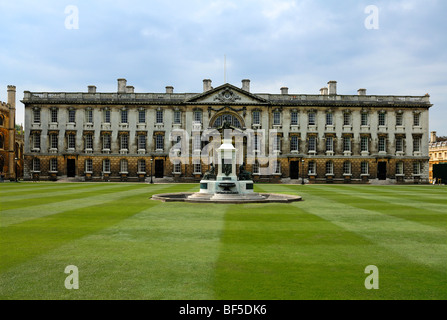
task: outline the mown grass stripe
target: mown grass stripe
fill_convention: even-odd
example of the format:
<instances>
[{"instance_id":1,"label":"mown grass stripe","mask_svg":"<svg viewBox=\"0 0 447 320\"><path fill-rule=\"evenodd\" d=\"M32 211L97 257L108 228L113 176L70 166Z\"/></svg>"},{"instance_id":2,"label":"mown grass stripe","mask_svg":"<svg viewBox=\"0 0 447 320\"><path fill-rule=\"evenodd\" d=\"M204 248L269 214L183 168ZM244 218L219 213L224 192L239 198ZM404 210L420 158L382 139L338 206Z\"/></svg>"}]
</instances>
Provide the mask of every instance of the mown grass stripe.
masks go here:
<instances>
[{"instance_id":1,"label":"mown grass stripe","mask_svg":"<svg viewBox=\"0 0 447 320\"><path fill-rule=\"evenodd\" d=\"M67 191L69 191L69 196L90 192L94 192L99 190L103 190L109 188L117 188L121 186L117 185L104 185L100 186L96 185L87 185L89 186L73 187L66 187L54 188L50 190L43 190L45 191L38 190L38 192L26 192L25 194L15 195L10 195L5 199L0 198L0 210L3 211L16 207L20 200L27 200L20 203L21 207L27 206L36 205L36 202L41 203L46 200L42 200L40 199L51 198L46 201L49 202L54 202L54 199L58 199L65 200L67 195ZM31 199L36 201L30 201Z\"/></svg>"},{"instance_id":2,"label":"mown grass stripe","mask_svg":"<svg viewBox=\"0 0 447 320\"><path fill-rule=\"evenodd\" d=\"M97 201L86 200L81 206L73 207L65 207L66 210L60 210L50 215L45 214L28 221L2 228L0 240L0 248L8 248L8 250L2 250L2 255L0 263L0 272L34 257L45 253L71 241L99 231L159 203L150 200L150 192L156 192L169 186L160 184L155 187L140 186L136 188L125 187L130 190L96 196Z\"/></svg>"},{"instance_id":3,"label":"mown grass stripe","mask_svg":"<svg viewBox=\"0 0 447 320\"><path fill-rule=\"evenodd\" d=\"M28 193L31 191L34 193L42 193L57 189L65 189L67 190L79 188L87 188L92 186L92 184L85 183L85 184L62 183L44 184L33 184L26 182L22 182L18 184L0 184L0 198L6 196L19 195Z\"/></svg>"},{"instance_id":4,"label":"mown grass stripe","mask_svg":"<svg viewBox=\"0 0 447 320\"><path fill-rule=\"evenodd\" d=\"M142 194L147 193L150 198L150 192L157 192L169 186L166 185L156 185L156 187L149 188L147 185L124 185L116 184L106 188L102 192L98 192L86 196L86 193L80 194L69 195L56 201L51 202L51 199L47 199L47 203L40 205L21 207L0 212L0 228L23 222L29 220L60 213L68 210L81 209L85 207L100 205L115 200L130 196L134 194ZM70 200L65 200L68 198L73 198Z\"/></svg>"},{"instance_id":5,"label":"mown grass stripe","mask_svg":"<svg viewBox=\"0 0 447 320\"><path fill-rule=\"evenodd\" d=\"M40 297L44 299L116 299L148 299L154 300L169 299L213 299L212 283L223 221L224 207L217 205L202 205L167 203L149 200L141 194L139 198L132 198L132 202L145 204L150 202L150 206L107 227L73 240L11 268L0 277L4 290L0 289L0 297L19 299L29 297L41 292ZM65 290L63 269L68 265L77 265L81 275L80 290ZM188 191L198 188L186 185L169 187L163 190L167 192ZM42 274L37 277L34 271L37 264ZM16 282L12 277L20 273L20 281Z\"/></svg>"},{"instance_id":6,"label":"mown grass stripe","mask_svg":"<svg viewBox=\"0 0 447 320\"><path fill-rule=\"evenodd\" d=\"M424 203L426 202L410 199L403 199L401 195L396 196L388 195L384 196L380 195L376 195L376 197L373 201L374 210L384 214L391 215L400 218L419 223L428 225L439 228L443 230L447 230L447 216L445 202L444 200L434 203ZM355 207L369 209L372 207L370 201L364 201L367 200L371 200L371 194L363 193L354 193L353 190L345 189L333 190L333 193L349 197L349 201L350 205ZM422 206L425 210L421 210Z\"/></svg>"},{"instance_id":7,"label":"mown grass stripe","mask_svg":"<svg viewBox=\"0 0 447 320\"><path fill-rule=\"evenodd\" d=\"M335 193L336 187L322 187L318 186L317 188L309 188L301 192L307 201L293 205L342 227L349 231L353 232L373 242L378 245L389 249L399 255L401 255L416 263L422 264L442 273L446 272L445 265L447 265L447 240L446 233L438 228L386 214L373 210L374 206L374 200L369 210L352 206L350 203L351 196L345 196L343 197ZM312 191L318 189L318 196ZM318 202L318 206L314 205Z\"/></svg>"}]
</instances>

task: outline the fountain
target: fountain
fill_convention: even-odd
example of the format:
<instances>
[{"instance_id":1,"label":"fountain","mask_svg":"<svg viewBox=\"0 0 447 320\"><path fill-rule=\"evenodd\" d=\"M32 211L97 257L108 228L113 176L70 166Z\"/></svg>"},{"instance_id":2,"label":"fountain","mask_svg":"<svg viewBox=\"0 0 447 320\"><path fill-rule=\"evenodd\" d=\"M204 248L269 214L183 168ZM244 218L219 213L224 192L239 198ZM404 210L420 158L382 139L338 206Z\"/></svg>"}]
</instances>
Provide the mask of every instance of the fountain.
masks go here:
<instances>
[{"instance_id":1,"label":"fountain","mask_svg":"<svg viewBox=\"0 0 447 320\"><path fill-rule=\"evenodd\" d=\"M262 194L254 192L254 184L250 172L245 170L245 163L239 167L239 175L236 174L236 150L232 144L231 139L224 139L223 144L217 149L218 161L218 174L216 175L214 163L210 165L210 170L204 174L203 178L200 182L200 192L192 193L160 194L152 196L152 199L164 201L178 201L202 203L253 203L276 202L285 202L300 201L302 197L282 194Z\"/></svg>"}]
</instances>

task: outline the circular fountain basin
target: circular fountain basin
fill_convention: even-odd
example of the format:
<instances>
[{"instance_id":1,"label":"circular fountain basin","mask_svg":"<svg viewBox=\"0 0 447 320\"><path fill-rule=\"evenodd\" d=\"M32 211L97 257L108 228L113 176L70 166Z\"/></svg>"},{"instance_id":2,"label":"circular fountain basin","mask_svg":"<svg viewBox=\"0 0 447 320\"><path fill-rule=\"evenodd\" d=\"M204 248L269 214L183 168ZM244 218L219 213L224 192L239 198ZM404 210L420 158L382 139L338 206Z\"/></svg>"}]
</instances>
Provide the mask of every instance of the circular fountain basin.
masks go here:
<instances>
[{"instance_id":1,"label":"circular fountain basin","mask_svg":"<svg viewBox=\"0 0 447 320\"><path fill-rule=\"evenodd\" d=\"M262 193L250 195L243 195L239 194L235 195L227 195L220 197L216 195L200 193L167 193L154 195L150 199L165 202L179 202L202 203L224 203L231 204L254 203L289 203L297 201L302 201L302 197L300 196L284 194Z\"/></svg>"}]
</instances>

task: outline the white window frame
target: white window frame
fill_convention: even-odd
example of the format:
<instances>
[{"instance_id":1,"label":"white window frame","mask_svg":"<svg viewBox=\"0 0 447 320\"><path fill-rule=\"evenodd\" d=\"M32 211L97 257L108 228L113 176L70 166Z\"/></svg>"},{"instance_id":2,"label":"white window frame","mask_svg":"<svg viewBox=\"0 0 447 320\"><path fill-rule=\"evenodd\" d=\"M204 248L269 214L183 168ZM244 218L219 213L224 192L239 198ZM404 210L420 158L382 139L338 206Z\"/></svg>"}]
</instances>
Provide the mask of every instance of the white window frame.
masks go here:
<instances>
[{"instance_id":1,"label":"white window frame","mask_svg":"<svg viewBox=\"0 0 447 320\"><path fill-rule=\"evenodd\" d=\"M173 167L173 173L176 174L181 174L181 162L177 160L177 161L174 162Z\"/></svg>"},{"instance_id":2,"label":"white window frame","mask_svg":"<svg viewBox=\"0 0 447 320\"><path fill-rule=\"evenodd\" d=\"M49 171L52 172L56 172L58 171L58 167L57 158L51 158L49 162Z\"/></svg>"},{"instance_id":3,"label":"white window frame","mask_svg":"<svg viewBox=\"0 0 447 320\"><path fill-rule=\"evenodd\" d=\"M352 150L352 141L351 137L343 137L343 151L346 152L351 152Z\"/></svg>"},{"instance_id":4,"label":"white window frame","mask_svg":"<svg viewBox=\"0 0 447 320\"><path fill-rule=\"evenodd\" d=\"M329 152L333 152L334 150L334 141L333 137L326 137L326 151Z\"/></svg>"},{"instance_id":5,"label":"white window frame","mask_svg":"<svg viewBox=\"0 0 447 320\"><path fill-rule=\"evenodd\" d=\"M67 139L67 145L68 149L72 149L75 150L76 148L76 135L74 134L68 134Z\"/></svg>"},{"instance_id":6,"label":"white window frame","mask_svg":"<svg viewBox=\"0 0 447 320\"><path fill-rule=\"evenodd\" d=\"M172 123L177 124L181 124L181 111L179 110L174 110L174 122Z\"/></svg>"},{"instance_id":7,"label":"white window frame","mask_svg":"<svg viewBox=\"0 0 447 320\"><path fill-rule=\"evenodd\" d=\"M155 136L156 144L156 150L164 150L164 135L157 135Z\"/></svg>"},{"instance_id":8,"label":"white window frame","mask_svg":"<svg viewBox=\"0 0 447 320\"><path fill-rule=\"evenodd\" d=\"M138 162L138 173L146 173L146 161L143 159L139 159Z\"/></svg>"},{"instance_id":9,"label":"white window frame","mask_svg":"<svg viewBox=\"0 0 447 320\"><path fill-rule=\"evenodd\" d=\"M121 111L121 123L124 124L128 124L128 110L126 109L122 110Z\"/></svg>"},{"instance_id":10,"label":"white window frame","mask_svg":"<svg viewBox=\"0 0 447 320\"><path fill-rule=\"evenodd\" d=\"M41 163L39 158L33 158L32 164L32 168L33 172L40 172L41 168L39 167L41 167Z\"/></svg>"},{"instance_id":11,"label":"white window frame","mask_svg":"<svg viewBox=\"0 0 447 320\"><path fill-rule=\"evenodd\" d=\"M93 110L91 109L86 109L85 111L85 115L86 123L91 124L93 123Z\"/></svg>"},{"instance_id":12,"label":"white window frame","mask_svg":"<svg viewBox=\"0 0 447 320\"><path fill-rule=\"evenodd\" d=\"M193 164L193 174L201 174L202 166L200 160L195 160Z\"/></svg>"},{"instance_id":13,"label":"white window frame","mask_svg":"<svg viewBox=\"0 0 447 320\"><path fill-rule=\"evenodd\" d=\"M92 173L93 171L93 160L91 159L86 159L85 162L85 173Z\"/></svg>"},{"instance_id":14,"label":"white window frame","mask_svg":"<svg viewBox=\"0 0 447 320\"><path fill-rule=\"evenodd\" d=\"M128 174L128 163L127 159L121 159L120 162L120 173L126 174L127 172Z\"/></svg>"},{"instance_id":15,"label":"white window frame","mask_svg":"<svg viewBox=\"0 0 447 320\"><path fill-rule=\"evenodd\" d=\"M386 152L387 150L387 141L386 137L380 136L378 139L378 151L381 152Z\"/></svg>"},{"instance_id":16,"label":"white window frame","mask_svg":"<svg viewBox=\"0 0 447 320\"><path fill-rule=\"evenodd\" d=\"M309 137L308 146L308 151L311 152L316 152L317 150L317 137L315 136L311 136Z\"/></svg>"},{"instance_id":17,"label":"white window frame","mask_svg":"<svg viewBox=\"0 0 447 320\"><path fill-rule=\"evenodd\" d=\"M33 123L40 124L41 122L41 110L39 109L34 109L33 112Z\"/></svg>"},{"instance_id":18,"label":"white window frame","mask_svg":"<svg viewBox=\"0 0 447 320\"><path fill-rule=\"evenodd\" d=\"M104 134L103 137L103 150L110 150L111 148L111 135L109 134Z\"/></svg>"},{"instance_id":19,"label":"white window frame","mask_svg":"<svg viewBox=\"0 0 447 320\"><path fill-rule=\"evenodd\" d=\"M308 174L311 175L316 175L316 162L314 161L310 161L308 164Z\"/></svg>"},{"instance_id":20,"label":"white window frame","mask_svg":"<svg viewBox=\"0 0 447 320\"><path fill-rule=\"evenodd\" d=\"M142 134L138 135L138 150L146 150L147 142L147 136L145 135L140 135Z\"/></svg>"},{"instance_id":21,"label":"white window frame","mask_svg":"<svg viewBox=\"0 0 447 320\"><path fill-rule=\"evenodd\" d=\"M93 136L92 134L89 134L85 135L85 149L93 149Z\"/></svg>"},{"instance_id":22,"label":"white window frame","mask_svg":"<svg viewBox=\"0 0 447 320\"><path fill-rule=\"evenodd\" d=\"M120 137L120 150L128 150L129 144L129 136L126 134L122 134Z\"/></svg>"},{"instance_id":23,"label":"white window frame","mask_svg":"<svg viewBox=\"0 0 447 320\"><path fill-rule=\"evenodd\" d=\"M281 112L279 111L274 111L273 114L273 125L281 125Z\"/></svg>"},{"instance_id":24,"label":"white window frame","mask_svg":"<svg viewBox=\"0 0 447 320\"><path fill-rule=\"evenodd\" d=\"M296 111L292 111L291 114L291 125L293 126L297 126L299 123L299 119L298 112Z\"/></svg>"},{"instance_id":25,"label":"white window frame","mask_svg":"<svg viewBox=\"0 0 447 320\"><path fill-rule=\"evenodd\" d=\"M334 124L333 119L333 113L331 112L327 112L326 115L326 125L328 126L332 126Z\"/></svg>"},{"instance_id":26,"label":"white window frame","mask_svg":"<svg viewBox=\"0 0 447 320\"><path fill-rule=\"evenodd\" d=\"M111 167L111 163L110 159L104 159L103 162L103 173L110 173Z\"/></svg>"},{"instance_id":27,"label":"white window frame","mask_svg":"<svg viewBox=\"0 0 447 320\"><path fill-rule=\"evenodd\" d=\"M57 123L58 121L58 109L56 108L52 108L50 111L50 117L51 123Z\"/></svg>"},{"instance_id":28,"label":"white window frame","mask_svg":"<svg viewBox=\"0 0 447 320\"><path fill-rule=\"evenodd\" d=\"M102 112L104 112L103 116L104 123L109 123L107 124L111 123L111 113L110 109L106 109Z\"/></svg>"},{"instance_id":29,"label":"white window frame","mask_svg":"<svg viewBox=\"0 0 447 320\"><path fill-rule=\"evenodd\" d=\"M351 175L352 173L352 163L349 161L345 161L343 164L343 174L346 175Z\"/></svg>"},{"instance_id":30,"label":"white window frame","mask_svg":"<svg viewBox=\"0 0 447 320\"><path fill-rule=\"evenodd\" d=\"M56 134L51 134L50 137L50 148L52 149L56 149L57 151L58 147L58 135Z\"/></svg>"},{"instance_id":31,"label":"white window frame","mask_svg":"<svg viewBox=\"0 0 447 320\"><path fill-rule=\"evenodd\" d=\"M334 175L334 162L332 161L327 161L325 167L326 165L326 175Z\"/></svg>"},{"instance_id":32,"label":"white window frame","mask_svg":"<svg viewBox=\"0 0 447 320\"><path fill-rule=\"evenodd\" d=\"M253 124L256 125L260 125L260 111L253 111Z\"/></svg>"},{"instance_id":33,"label":"white window frame","mask_svg":"<svg viewBox=\"0 0 447 320\"><path fill-rule=\"evenodd\" d=\"M69 109L68 112L68 123L76 123L76 110L74 109Z\"/></svg>"},{"instance_id":34,"label":"white window frame","mask_svg":"<svg viewBox=\"0 0 447 320\"><path fill-rule=\"evenodd\" d=\"M404 173L404 163L402 162L397 162L396 165L396 175L403 175Z\"/></svg>"},{"instance_id":35,"label":"white window frame","mask_svg":"<svg viewBox=\"0 0 447 320\"><path fill-rule=\"evenodd\" d=\"M369 175L369 163L365 161L361 162L361 175Z\"/></svg>"},{"instance_id":36,"label":"white window frame","mask_svg":"<svg viewBox=\"0 0 447 320\"><path fill-rule=\"evenodd\" d=\"M298 152L299 150L299 141L298 136L291 136L290 149L290 151L294 152Z\"/></svg>"},{"instance_id":37,"label":"white window frame","mask_svg":"<svg viewBox=\"0 0 447 320\"><path fill-rule=\"evenodd\" d=\"M369 137L365 136L362 136L361 139L361 152L369 152Z\"/></svg>"},{"instance_id":38,"label":"white window frame","mask_svg":"<svg viewBox=\"0 0 447 320\"><path fill-rule=\"evenodd\" d=\"M311 126L315 126L316 124L316 113L314 112L309 112L308 115L308 125Z\"/></svg>"},{"instance_id":39,"label":"white window frame","mask_svg":"<svg viewBox=\"0 0 447 320\"><path fill-rule=\"evenodd\" d=\"M163 110L156 110L156 124L163 124Z\"/></svg>"},{"instance_id":40,"label":"white window frame","mask_svg":"<svg viewBox=\"0 0 447 320\"><path fill-rule=\"evenodd\" d=\"M145 123L146 121L146 110L138 110L138 123L141 124Z\"/></svg>"}]
</instances>

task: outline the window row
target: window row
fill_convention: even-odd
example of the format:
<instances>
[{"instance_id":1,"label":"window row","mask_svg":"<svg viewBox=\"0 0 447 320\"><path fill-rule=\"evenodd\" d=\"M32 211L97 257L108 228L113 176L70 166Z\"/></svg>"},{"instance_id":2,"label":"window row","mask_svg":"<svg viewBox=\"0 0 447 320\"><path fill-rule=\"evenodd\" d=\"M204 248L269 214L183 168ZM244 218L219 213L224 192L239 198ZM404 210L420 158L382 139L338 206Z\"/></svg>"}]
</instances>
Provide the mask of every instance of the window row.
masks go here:
<instances>
[{"instance_id":1,"label":"window row","mask_svg":"<svg viewBox=\"0 0 447 320\"><path fill-rule=\"evenodd\" d=\"M76 116L77 112L84 112L84 122L90 124L94 123L93 109L88 108L83 111L74 109L67 109L67 123L76 123ZM125 124L129 123L129 109L121 109L119 115L120 123ZM50 111L50 123L58 123L60 119L59 118L60 109L52 108ZM111 123L111 109L107 108L102 110L102 123ZM147 117L147 113L146 109L138 109L137 123L146 123ZM32 122L36 124L41 123L41 111L38 107L33 110L33 117ZM181 110L173 110L173 124L182 124ZM164 123L164 110L156 110L155 117L155 123L160 124ZM193 121L196 123L202 123L203 117L201 110L195 110L193 113Z\"/></svg>"},{"instance_id":2,"label":"window row","mask_svg":"<svg viewBox=\"0 0 447 320\"><path fill-rule=\"evenodd\" d=\"M30 135L31 149L33 152L40 151L41 147L41 136L37 134ZM66 137L66 148L72 151L77 149L76 142L76 134L68 134ZM50 151L53 150L57 151L59 147L59 136L56 134L50 134L49 139L49 145ZM119 150L129 150L129 135L124 134L119 136ZM110 134L105 134L101 136L103 150L110 150L112 147L112 138ZM84 146L84 150L89 150L93 151L94 143L92 134L88 134L83 137ZM138 150L147 150L147 135L137 135L137 144ZM165 138L164 135L155 135L155 144L156 150L163 151L164 149L164 142Z\"/></svg>"}]
</instances>

